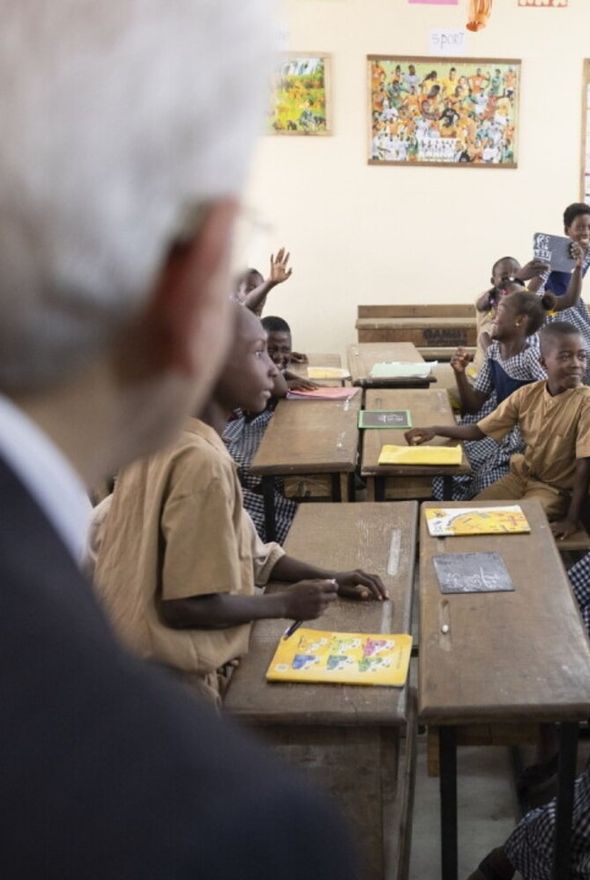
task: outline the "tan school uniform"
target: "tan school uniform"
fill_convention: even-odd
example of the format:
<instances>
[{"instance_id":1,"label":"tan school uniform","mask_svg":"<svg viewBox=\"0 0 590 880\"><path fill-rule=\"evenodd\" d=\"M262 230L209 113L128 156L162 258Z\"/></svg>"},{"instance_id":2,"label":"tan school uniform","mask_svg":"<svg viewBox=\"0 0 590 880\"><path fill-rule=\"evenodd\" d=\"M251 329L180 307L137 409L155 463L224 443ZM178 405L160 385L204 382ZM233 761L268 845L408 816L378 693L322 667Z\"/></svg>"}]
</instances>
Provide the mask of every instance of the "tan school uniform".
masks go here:
<instances>
[{"instance_id":1,"label":"tan school uniform","mask_svg":"<svg viewBox=\"0 0 590 880\"><path fill-rule=\"evenodd\" d=\"M590 387L580 386L554 396L549 394L546 381L542 380L522 387L512 394L489 415L477 423L480 431L498 441L515 425L519 425L526 446L524 455L513 455L510 464L510 473L479 494L476 499L495 499L506 500L535 497L539 499L550 519L558 519L566 514L574 484L577 459L590 457Z\"/></svg>"},{"instance_id":2,"label":"tan school uniform","mask_svg":"<svg viewBox=\"0 0 590 880\"><path fill-rule=\"evenodd\" d=\"M284 552L278 544L262 544L244 508L236 468L220 437L212 428L195 419L190 419L177 443L169 449L133 464L120 474L98 543L95 577L97 590L119 635L131 650L143 657L179 670L185 679L197 685L216 702L218 694L216 669L248 651L250 623L219 629L172 629L164 623L161 614L162 601L219 593L250 595L267 582L271 571Z\"/></svg>"}]
</instances>

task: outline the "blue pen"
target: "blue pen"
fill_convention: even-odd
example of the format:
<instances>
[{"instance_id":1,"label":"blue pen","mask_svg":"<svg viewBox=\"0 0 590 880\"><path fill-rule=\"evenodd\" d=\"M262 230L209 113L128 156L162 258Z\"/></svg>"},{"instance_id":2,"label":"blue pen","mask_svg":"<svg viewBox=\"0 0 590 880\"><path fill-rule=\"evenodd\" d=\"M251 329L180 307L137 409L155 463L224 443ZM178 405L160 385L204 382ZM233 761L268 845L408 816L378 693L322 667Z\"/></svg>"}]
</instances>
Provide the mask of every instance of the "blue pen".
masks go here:
<instances>
[{"instance_id":1,"label":"blue pen","mask_svg":"<svg viewBox=\"0 0 590 880\"><path fill-rule=\"evenodd\" d=\"M283 640L287 640L303 623L305 621L299 620L295 621L288 627L283 636Z\"/></svg>"}]
</instances>

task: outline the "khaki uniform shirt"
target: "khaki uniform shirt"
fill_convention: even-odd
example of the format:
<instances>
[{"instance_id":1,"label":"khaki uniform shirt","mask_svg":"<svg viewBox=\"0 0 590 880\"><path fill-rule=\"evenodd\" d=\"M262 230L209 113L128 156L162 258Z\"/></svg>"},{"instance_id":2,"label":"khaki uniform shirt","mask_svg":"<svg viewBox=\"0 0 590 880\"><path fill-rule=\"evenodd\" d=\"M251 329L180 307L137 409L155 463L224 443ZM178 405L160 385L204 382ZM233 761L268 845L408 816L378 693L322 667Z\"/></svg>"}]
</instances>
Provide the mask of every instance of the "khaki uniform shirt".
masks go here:
<instances>
[{"instance_id":1,"label":"khaki uniform shirt","mask_svg":"<svg viewBox=\"0 0 590 880\"><path fill-rule=\"evenodd\" d=\"M507 398L489 415L477 423L483 433L498 441L515 425L519 425L526 447L523 458L518 466L524 477L538 480L562 491L569 491L573 488L577 459L590 457L590 387L582 386L568 390L555 396L549 394L546 381L542 380L522 387Z\"/></svg>"},{"instance_id":2,"label":"khaki uniform shirt","mask_svg":"<svg viewBox=\"0 0 590 880\"><path fill-rule=\"evenodd\" d=\"M266 583L275 564L284 552L278 544L262 544L243 505L235 466L217 432L200 421L191 418L175 446L132 465L120 474L100 536L95 571L96 588L118 633L130 648L141 656L174 667L198 683L211 678L217 668L248 651L250 623L219 629L172 629L161 618L161 601L221 593L249 595Z\"/></svg>"}]
</instances>

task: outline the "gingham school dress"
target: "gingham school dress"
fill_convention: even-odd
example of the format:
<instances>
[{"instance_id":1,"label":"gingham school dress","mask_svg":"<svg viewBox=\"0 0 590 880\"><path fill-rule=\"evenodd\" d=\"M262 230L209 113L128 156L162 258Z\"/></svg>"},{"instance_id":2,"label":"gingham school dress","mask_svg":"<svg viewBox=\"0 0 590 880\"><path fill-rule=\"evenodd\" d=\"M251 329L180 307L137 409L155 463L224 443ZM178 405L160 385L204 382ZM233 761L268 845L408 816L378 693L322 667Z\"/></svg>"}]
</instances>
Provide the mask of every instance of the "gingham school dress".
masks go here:
<instances>
[{"instance_id":1,"label":"gingham school dress","mask_svg":"<svg viewBox=\"0 0 590 880\"><path fill-rule=\"evenodd\" d=\"M254 522L257 531L262 541L267 543L264 512L264 505L261 486L261 478L252 474L249 466L257 451L267 426L273 414L273 410L267 408L264 412L254 417L250 417L238 410L235 414L235 418L228 422L223 433L223 439L230 454L237 465L239 479L242 489L245 508ZM274 500L275 504L276 541L282 545L286 538L297 508L297 503L285 497L282 491L282 481L275 480Z\"/></svg>"},{"instance_id":2,"label":"gingham school dress","mask_svg":"<svg viewBox=\"0 0 590 880\"><path fill-rule=\"evenodd\" d=\"M521 386L547 377L539 362L538 336L529 337L523 351L506 360L502 359L499 342L493 341L489 346L486 360L482 366L474 384L476 390L490 395L477 413L464 415L459 424L474 424L492 412L500 403ZM453 500L469 500L508 473L510 458L513 454L523 452L524 444L519 429L516 427L497 444L491 437L476 441L466 441L463 446L472 469L472 475L453 477ZM433 497L442 501L443 479L438 477L433 480Z\"/></svg>"}]
</instances>

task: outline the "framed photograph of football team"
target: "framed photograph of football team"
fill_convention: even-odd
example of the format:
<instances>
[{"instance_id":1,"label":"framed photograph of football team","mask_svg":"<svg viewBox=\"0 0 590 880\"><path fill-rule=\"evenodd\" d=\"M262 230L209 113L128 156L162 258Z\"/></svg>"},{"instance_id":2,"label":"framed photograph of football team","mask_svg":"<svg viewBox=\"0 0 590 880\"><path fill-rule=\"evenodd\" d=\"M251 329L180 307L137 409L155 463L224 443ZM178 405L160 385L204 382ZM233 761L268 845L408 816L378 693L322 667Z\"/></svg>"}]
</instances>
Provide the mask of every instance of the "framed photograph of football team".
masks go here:
<instances>
[{"instance_id":1,"label":"framed photograph of football team","mask_svg":"<svg viewBox=\"0 0 590 880\"><path fill-rule=\"evenodd\" d=\"M369 106L369 164L424 165L500 168L517 168L518 114L520 91L520 60L496 59L368 55Z\"/></svg>"},{"instance_id":2,"label":"framed photograph of football team","mask_svg":"<svg viewBox=\"0 0 590 880\"><path fill-rule=\"evenodd\" d=\"M325 53L289 53L282 56L277 65L273 78L271 104L267 129L269 134L292 135L326 135L331 133L330 80L330 56Z\"/></svg>"}]
</instances>

